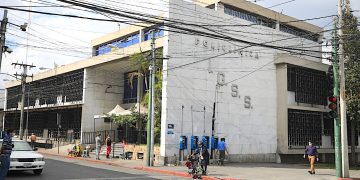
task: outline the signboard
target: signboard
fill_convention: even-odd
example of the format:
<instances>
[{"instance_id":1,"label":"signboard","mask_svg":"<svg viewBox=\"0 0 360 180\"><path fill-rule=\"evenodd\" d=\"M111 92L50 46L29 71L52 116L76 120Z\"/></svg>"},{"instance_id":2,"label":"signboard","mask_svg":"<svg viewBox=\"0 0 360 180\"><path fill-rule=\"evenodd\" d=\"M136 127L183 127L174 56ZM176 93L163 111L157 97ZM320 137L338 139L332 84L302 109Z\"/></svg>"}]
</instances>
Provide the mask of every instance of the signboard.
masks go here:
<instances>
[{"instance_id":1,"label":"signboard","mask_svg":"<svg viewBox=\"0 0 360 180\"><path fill-rule=\"evenodd\" d=\"M174 134L174 124L168 124L168 127L167 134Z\"/></svg>"}]
</instances>

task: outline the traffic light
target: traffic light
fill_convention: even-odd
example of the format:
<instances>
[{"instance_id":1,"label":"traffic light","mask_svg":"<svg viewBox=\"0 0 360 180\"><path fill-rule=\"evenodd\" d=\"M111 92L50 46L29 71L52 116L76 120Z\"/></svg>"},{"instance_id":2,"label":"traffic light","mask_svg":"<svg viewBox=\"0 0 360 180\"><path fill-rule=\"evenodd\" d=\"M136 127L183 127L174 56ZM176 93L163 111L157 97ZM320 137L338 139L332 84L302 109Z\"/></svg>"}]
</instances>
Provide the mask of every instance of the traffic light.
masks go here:
<instances>
[{"instance_id":1,"label":"traffic light","mask_svg":"<svg viewBox=\"0 0 360 180\"><path fill-rule=\"evenodd\" d=\"M328 107L330 110L328 114L329 117L332 118L336 118L338 116L337 113L337 97L333 96L330 96L328 99L329 103Z\"/></svg>"}]
</instances>

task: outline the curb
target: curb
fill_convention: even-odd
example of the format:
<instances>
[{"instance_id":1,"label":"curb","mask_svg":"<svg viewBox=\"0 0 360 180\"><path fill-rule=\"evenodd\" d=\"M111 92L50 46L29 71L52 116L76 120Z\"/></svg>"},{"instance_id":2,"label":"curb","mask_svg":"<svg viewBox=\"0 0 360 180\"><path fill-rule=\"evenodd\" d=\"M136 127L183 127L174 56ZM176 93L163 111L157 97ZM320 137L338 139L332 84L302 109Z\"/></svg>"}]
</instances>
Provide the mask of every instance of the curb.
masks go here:
<instances>
[{"instance_id":1,"label":"curb","mask_svg":"<svg viewBox=\"0 0 360 180\"><path fill-rule=\"evenodd\" d=\"M165 174L173 175L183 177L192 177L187 173L175 171L161 170L163 169L152 168L140 166L132 168L134 169L144 171L150 172L154 172L158 173Z\"/></svg>"},{"instance_id":2,"label":"curb","mask_svg":"<svg viewBox=\"0 0 360 180\"><path fill-rule=\"evenodd\" d=\"M74 157L61 155L48 153L44 152L40 152L38 153L51 156L64 157L62 158L73 159L77 159L90 162L101 164L110 165L112 166L125 168L138 170L143 171L156 173L163 174L172 175L180 177L184 177L191 178L192 176L187 173L183 172L166 170L155 168L141 166L137 166L133 167L119 164L110 162L107 162L90 159L87 159L79 157ZM229 178L219 178L208 176L202 176L202 179L205 180L237 180L239 179ZM343 180L351 180L349 179L340 179ZM356 180L358 179L353 179Z\"/></svg>"}]
</instances>

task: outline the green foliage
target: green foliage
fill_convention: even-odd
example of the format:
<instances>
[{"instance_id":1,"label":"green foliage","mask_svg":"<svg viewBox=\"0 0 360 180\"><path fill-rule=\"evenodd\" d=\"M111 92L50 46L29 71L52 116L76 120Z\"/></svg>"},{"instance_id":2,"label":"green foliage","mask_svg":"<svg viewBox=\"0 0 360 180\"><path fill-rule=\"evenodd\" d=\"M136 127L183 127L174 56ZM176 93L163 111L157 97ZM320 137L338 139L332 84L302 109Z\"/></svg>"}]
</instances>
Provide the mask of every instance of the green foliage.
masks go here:
<instances>
[{"instance_id":1,"label":"green foliage","mask_svg":"<svg viewBox=\"0 0 360 180\"><path fill-rule=\"evenodd\" d=\"M161 47L160 49L156 49L155 53L156 59L157 57L156 64L157 70L155 76L155 122L154 129L155 139L159 139L160 138L161 116L161 107L162 85L162 63L163 53L162 55L163 50ZM147 53L143 53L135 54L130 57L130 61L135 65L137 65L139 71L135 73L131 73L130 76L141 76L146 77L146 81L145 82L147 91L144 95L141 102L141 106L148 107L149 93L149 88L148 84L149 80L149 71L148 69L151 62L151 52L145 52Z\"/></svg>"},{"instance_id":2,"label":"green foliage","mask_svg":"<svg viewBox=\"0 0 360 180\"><path fill-rule=\"evenodd\" d=\"M348 9L344 12L343 19L343 24L344 24L343 28L344 56L346 60L345 62L346 74L346 81L347 103L347 113L351 120L355 120L359 121L360 117L360 112L359 114L360 106L360 74L359 76L360 68L360 32L358 28L358 21L356 17L351 13L350 9Z\"/></svg>"},{"instance_id":3,"label":"green foliage","mask_svg":"<svg viewBox=\"0 0 360 180\"><path fill-rule=\"evenodd\" d=\"M146 114L142 114L138 112L137 112L135 107L131 107L133 108L130 108L131 114L127 115L122 115L118 116L113 114L110 115L111 120L115 123L123 125L127 124L128 125L132 127L134 127L137 121L140 120L143 122L145 122L147 118L147 116Z\"/></svg>"}]
</instances>

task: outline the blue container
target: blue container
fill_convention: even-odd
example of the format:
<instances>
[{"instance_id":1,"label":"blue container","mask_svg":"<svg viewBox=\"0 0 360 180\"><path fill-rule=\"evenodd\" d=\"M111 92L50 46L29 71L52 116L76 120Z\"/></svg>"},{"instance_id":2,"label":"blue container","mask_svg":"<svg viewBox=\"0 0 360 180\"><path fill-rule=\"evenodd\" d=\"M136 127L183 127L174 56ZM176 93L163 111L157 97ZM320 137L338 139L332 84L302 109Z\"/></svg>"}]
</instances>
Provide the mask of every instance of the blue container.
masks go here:
<instances>
[{"instance_id":1,"label":"blue container","mask_svg":"<svg viewBox=\"0 0 360 180\"><path fill-rule=\"evenodd\" d=\"M211 142L211 149L213 150L218 149L218 145L219 139L217 136L213 136Z\"/></svg>"},{"instance_id":2,"label":"blue container","mask_svg":"<svg viewBox=\"0 0 360 180\"><path fill-rule=\"evenodd\" d=\"M180 136L180 150L183 150L187 149L187 143L188 145L187 138L186 136L185 136Z\"/></svg>"},{"instance_id":3,"label":"blue container","mask_svg":"<svg viewBox=\"0 0 360 180\"><path fill-rule=\"evenodd\" d=\"M198 136L191 136L191 150L194 150L198 149L198 140L199 140Z\"/></svg>"},{"instance_id":4,"label":"blue container","mask_svg":"<svg viewBox=\"0 0 360 180\"><path fill-rule=\"evenodd\" d=\"M208 149L210 144L210 140L209 136L202 136L202 142L205 146L206 144L206 149Z\"/></svg>"}]
</instances>

